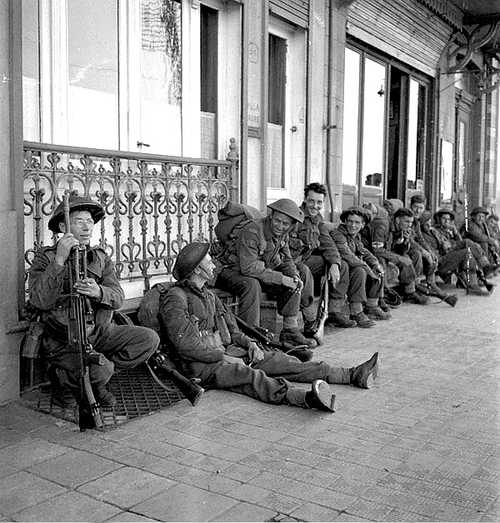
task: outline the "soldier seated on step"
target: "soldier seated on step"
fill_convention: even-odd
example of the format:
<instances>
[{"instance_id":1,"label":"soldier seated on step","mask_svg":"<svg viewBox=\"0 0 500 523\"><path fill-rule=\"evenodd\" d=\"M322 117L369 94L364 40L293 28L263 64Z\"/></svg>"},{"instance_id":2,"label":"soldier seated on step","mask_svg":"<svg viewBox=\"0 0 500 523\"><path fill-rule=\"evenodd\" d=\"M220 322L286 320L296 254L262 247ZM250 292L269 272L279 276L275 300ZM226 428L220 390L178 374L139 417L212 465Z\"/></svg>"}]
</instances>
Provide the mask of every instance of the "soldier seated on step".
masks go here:
<instances>
[{"instance_id":1,"label":"soldier seated on step","mask_svg":"<svg viewBox=\"0 0 500 523\"><path fill-rule=\"evenodd\" d=\"M314 182L307 185L304 189L304 199L300 208L304 214L303 222L298 222L289 234L290 253L301 273L308 273L307 268L312 275L313 281L306 279L305 284L306 289L309 284L313 286L302 294L301 308L304 320L304 332L307 337L311 337L315 334L314 329L317 312L315 305L309 298L313 295L314 287L319 288L321 280L327 270L329 289L331 295L335 286L343 284L340 275L345 273L340 269L343 263L336 246L329 233L329 228L323 219L322 212L327 191L323 184Z\"/></svg>"},{"instance_id":2,"label":"soldier seated on step","mask_svg":"<svg viewBox=\"0 0 500 523\"><path fill-rule=\"evenodd\" d=\"M64 388L68 388L79 402L81 369L80 356L68 345L68 328L70 308L70 293L77 293L84 297L89 314L89 318L84 327L93 349L104 356L99 364L89 363L90 380L97 402L102 406L113 406L116 401L113 395L107 390L106 385L115 371L132 368L145 361L155 352L159 343L159 336L149 328L116 325L111 322L114 310L119 309L123 302L124 294L117 277L113 262L101 247L90 247L94 225L104 217L104 209L97 203L86 197L71 195L69 199L69 212L70 230L66 229L64 211L62 202L55 210L48 224L49 228L53 233L62 235L54 246L44 248L37 253L29 272L29 302L40 314L44 327L41 343L41 355L49 363L48 373L55 391L54 400L65 407ZM70 253L79 246L83 246L87 262L87 274L75 284L73 289L69 288Z\"/></svg>"},{"instance_id":3,"label":"soldier seated on step","mask_svg":"<svg viewBox=\"0 0 500 523\"><path fill-rule=\"evenodd\" d=\"M160 295L159 314L162 344L169 347L169 354L185 375L190 378L200 379L200 385L206 389L225 389L255 398L267 403L284 404L333 412L333 397L327 383L349 384L366 389L376 376L378 365L378 353L361 365L350 368L333 367L324 362L303 362L278 350L264 349L239 329L234 315L226 309L219 299L206 285L213 278L215 266L210 256L208 243L194 242L184 247L178 255L172 272L178 282ZM313 384L311 390L307 391L289 384L288 380Z\"/></svg>"},{"instance_id":4,"label":"soldier seated on step","mask_svg":"<svg viewBox=\"0 0 500 523\"><path fill-rule=\"evenodd\" d=\"M484 276L483 268L488 267L488 259L480 246L471 240L462 238L455 225L455 214L451 209L443 208L434 213L434 226L432 226L432 214L427 210L420 216L421 230L427 243L434 251L438 258L438 274L444 281L448 280L453 272L457 275L460 281L466 284L470 293L483 296L489 295L488 291L480 287L478 277L482 280Z\"/></svg>"},{"instance_id":5,"label":"soldier seated on step","mask_svg":"<svg viewBox=\"0 0 500 523\"><path fill-rule=\"evenodd\" d=\"M384 280L384 270L382 265L375 256L364 246L360 232L371 219L370 212L361 207L353 206L343 211L340 216L341 224L330 233L345 264L346 275L340 281L346 281L344 285L337 285L331 297L331 309L329 313L334 323L337 315L341 314L347 297L350 314L350 319L355 327L368 328L375 325L375 320L386 320L390 318L390 313L380 308L379 301L382 296Z\"/></svg>"},{"instance_id":6,"label":"soldier seated on step","mask_svg":"<svg viewBox=\"0 0 500 523\"><path fill-rule=\"evenodd\" d=\"M316 342L311 338L306 338L300 330L298 324L298 315L302 303L312 303L312 275L305 265L299 271L291 256L289 246L289 233L297 222L303 223L303 213L291 199L281 199L268 205L270 212L268 216L248 221L239 231L236 241L230 243L223 254L219 258L222 267L216 281L216 286L238 296L238 314L247 323L254 326L260 326L260 310L263 291L276 299L278 311L283 317L283 328L280 334L280 341L295 345L315 346Z\"/></svg>"}]
</instances>

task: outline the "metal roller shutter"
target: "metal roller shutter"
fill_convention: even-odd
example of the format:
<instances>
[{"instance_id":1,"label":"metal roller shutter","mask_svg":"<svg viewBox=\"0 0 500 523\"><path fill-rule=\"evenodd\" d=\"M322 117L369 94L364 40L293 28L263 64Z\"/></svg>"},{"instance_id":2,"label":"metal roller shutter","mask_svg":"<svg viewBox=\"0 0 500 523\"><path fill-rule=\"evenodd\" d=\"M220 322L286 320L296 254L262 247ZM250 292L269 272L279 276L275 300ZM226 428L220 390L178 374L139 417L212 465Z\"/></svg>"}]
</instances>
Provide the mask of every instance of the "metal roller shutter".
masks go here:
<instances>
[{"instance_id":1,"label":"metal roller shutter","mask_svg":"<svg viewBox=\"0 0 500 523\"><path fill-rule=\"evenodd\" d=\"M406 0L358 0L349 7L348 16L347 33L369 44L430 75L435 76L440 55L454 29L425 7L415 2Z\"/></svg>"},{"instance_id":2,"label":"metal roller shutter","mask_svg":"<svg viewBox=\"0 0 500 523\"><path fill-rule=\"evenodd\" d=\"M304 28L308 28L309 18L309 0L270 0L269 5L271 13L297 25Z\"/></svg>"}]
</instances>

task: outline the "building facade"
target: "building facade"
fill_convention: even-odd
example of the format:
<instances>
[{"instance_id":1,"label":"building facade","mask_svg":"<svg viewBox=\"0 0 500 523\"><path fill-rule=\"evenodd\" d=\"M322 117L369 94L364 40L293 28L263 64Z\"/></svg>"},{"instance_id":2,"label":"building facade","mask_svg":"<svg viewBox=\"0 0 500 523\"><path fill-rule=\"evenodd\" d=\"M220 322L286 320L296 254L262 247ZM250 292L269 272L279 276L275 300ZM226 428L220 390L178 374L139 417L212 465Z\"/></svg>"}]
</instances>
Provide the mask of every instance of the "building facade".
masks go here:
<instances>
[{"instance_id":1,"label":"building facade","mask_svg":"<svg viewBox=\"0 0 500 523\"><path fill-rule=\"evenodd\" d=\"M141 295L142 279L149 285L151 271L160 277L168 273L180 245L198 235L211 238L217 205L229 197L264 209L267 203L284 196L300 202L305 182L325 182L329 189L327 217L334 222L344 206L396 197L406 202L416 192L425 193L432 209L449 204L462 216L466 192L471 203L496 208L498 164L498 72L500 52L500 14L495 1L480 2L428 0L219 0L0 0L0 102L1 178L0 207L3 272L1 280L0 359L0 404L19 396L19 343L24 332L25 272L34 249L53 241L42 232L62 186L79 189L101 199L114 214L113 227L102 229L100 241L115 255L132 299ZM221 180L227 168L231 173L228 189ZM197 173L184 192L181 180ZM208 194L198 189L208 179ZM165 191L158 189L166 178Z\"/></svg>"}]
</instances>

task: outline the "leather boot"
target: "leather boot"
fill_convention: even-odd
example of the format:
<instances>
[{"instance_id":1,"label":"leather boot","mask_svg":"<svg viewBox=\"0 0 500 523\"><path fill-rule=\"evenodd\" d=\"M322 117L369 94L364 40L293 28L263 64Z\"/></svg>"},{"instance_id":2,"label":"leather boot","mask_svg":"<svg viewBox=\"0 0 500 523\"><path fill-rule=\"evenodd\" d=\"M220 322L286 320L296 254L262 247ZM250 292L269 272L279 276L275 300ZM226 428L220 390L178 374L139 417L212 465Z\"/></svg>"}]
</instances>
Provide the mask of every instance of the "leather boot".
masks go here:
<instances>
[{"instance_id":1,"label":"leather boot","mask_svg":"<svg viewBox=\"0 0 500 523\"><path fill-rule=\"evenodd\" d=\"M368 389L375 380L377 376L378 368L378 353L377 351L370 359L358 366L350 369L350 383L356 387Z\"/></svg>"},{"instance_id":2,"label":"leather boot","mask_svg":"<svg viewBox=\"0 0 500 523\"><path fill-rule=\"evenodd\" d=\"M318 379L313 381L311 390L306 393L305 400L307 406L312 409L312 408L333 413L334 411L335 395L331 393L329 385L323 380Z\"/></svg>"},{"instance_id":3,"label":"leather boot","mask_svg":"<svg viewBox=\"0 0 500 523\"><path fill-rule=\"evenodd\" d=\"M315 347L316 343L314 339L307 338L301 333L299 329L287 329L283 328L281 332L279 338L280 342L288 344L297 347L308 348Z\"/></svg>"},{"instance_id":4,"label":"leather boot","mask_svg":"<svg viewBox=\"0 0 500 523\"><path fill-rule=\"evenodd\" d=\"M116 405L117 401L114 395L109 391L107 389L105 385L98 385L94 390L94 395L97 403L102 407L113 407Z\"/></svg>"},{"instance_id":5,"label":"leather boot","mask_svg":"<svg viewBox=\"0 0 500 523\"><path fill-rule=\"evenodd\" d=\"M365 309L365 313L368 317L369 318L373 320L388 320L391 318L391 314L387 311L382 310L382 308L378 306L370 307L372 306L366 306Z\"/></svg>"},{"instance_id":6,"label":"leather boot","mask_svg":"<svg viewBox=\"0 0 500 523\"><path fill-rule=\"evenodd\" d=\"M356 321L350 319L345 313L339 312L334 311L329 314L325 324L332 324L337 327L344 328L349 328L357 326Z\"/></svg>"}]
</instances>

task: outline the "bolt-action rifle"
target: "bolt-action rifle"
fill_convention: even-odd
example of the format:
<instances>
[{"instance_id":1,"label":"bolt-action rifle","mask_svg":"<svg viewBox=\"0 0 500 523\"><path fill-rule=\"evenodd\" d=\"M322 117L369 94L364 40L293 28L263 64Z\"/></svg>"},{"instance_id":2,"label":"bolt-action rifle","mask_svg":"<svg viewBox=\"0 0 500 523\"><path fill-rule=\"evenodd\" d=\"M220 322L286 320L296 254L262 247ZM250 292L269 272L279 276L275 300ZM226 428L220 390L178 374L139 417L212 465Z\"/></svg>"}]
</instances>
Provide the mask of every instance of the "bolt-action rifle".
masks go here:
<instances>
[{"instance_id":1,"label":"bolt-action rifle","mask_svg":"<svg viewBox=\"0 0 500 523\"><path fill-rule=\"evenodd\" d=\"M79 355L79 372L80 388L78 400L79 410L79 427L82 432L89 428L103 429L103 421L100 407L96 400L90 383L89 364L94 363L100 365L104 364L104 356L96 352L88 339L87 331L92 329L94 324L93 313L87 298L74 290L74 284L87 277L87 259L85 246L75 246L72 250L68 259L67 266L69 285L70 290L69 297L70 302L68 324L68 344L71 351ZM63 197L63 203L66 232L70 232L70 220L69 191L66 191Z\"/></svg>"},{"instance_id":2,"label":"bolt-action rifle","mask_svg":"<svg viewBox=\"0 0 500 523\"><path fill-rule=\"evenodd\" d=\"M466 257L465 276L466 274L465 283L466 293L469 294L471 285L471 265L472 255L470 247L466 244ZM464 198L464 207L465 229L465 237L469 236L468 235L469 227L469 214L468 195L465 191Z\"/></svg>"},{"instance_id":3,"label":"bolt-action rifle","mask_svg":"<svg viewBox=\"0 0 500 523\"><path fill-rule=\"evenodd\" d=\"M294 356L303 362L311 360L313 355L312 351L307 348L307 345L294 346L285 342L277 342L273 340L273 334L268 330L262 327L252 326L247 323L236 315L235 316L237 323L242 332L254 340L265 348L276 350L277 349L289 355Z\"/></svg>"},{"instance_id":4,"label":"bolt-action rifle","mask_svg":"<svg viewBox=\"0 0 500 523\"><path fill-rule=\"evenodd\" d=\"M320 346L323 340L324 334L324 328L326 320L328 316L329 288L329 271L327 267L321 281L321 285L320 300L318 305L317 314L314 325L314 329L315 333L313 337Z\"/></svg>"}]
</instances>

